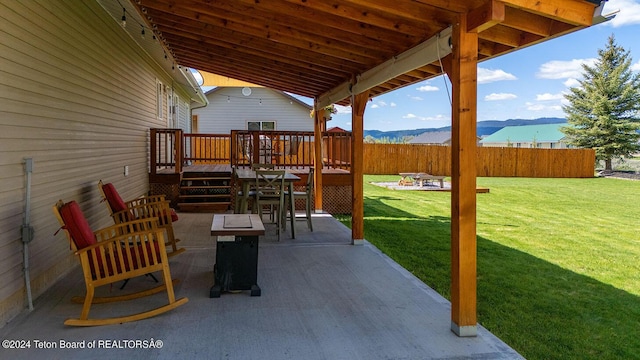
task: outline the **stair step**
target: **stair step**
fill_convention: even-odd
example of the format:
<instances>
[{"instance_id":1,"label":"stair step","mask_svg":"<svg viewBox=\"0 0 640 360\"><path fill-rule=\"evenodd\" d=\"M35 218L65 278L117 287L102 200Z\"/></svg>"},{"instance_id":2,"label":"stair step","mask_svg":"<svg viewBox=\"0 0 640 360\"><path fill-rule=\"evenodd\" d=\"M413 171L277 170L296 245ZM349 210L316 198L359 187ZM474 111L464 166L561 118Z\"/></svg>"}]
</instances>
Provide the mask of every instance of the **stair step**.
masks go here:
<instances>
[{"instance_id":1,"label":"stair step","mask_svg":"<svg viewBox=\"0 0 640 360\"><path fill-rule=\"evenodd\" d=\"M184 177L183 176L182 181L200 181L219 180L229 180L232 178L229 176L208 176L206 177Z\"/></svg>"},{"instance_id":2,"label":"stair step","mask_svg":"<svg viewBox=\"0 0 640 360\"><path fill-rule=\"evenodd\" d=\"M181 186L180 189L186 189L184 190L195 189L229 189L232 187L229 185L209 185L207 186Z\"/></svg>"},{"instance_id":3,"label":"stair step","mask_svg":"<svg viewBox=\"0 0 640 360\"><path fill-rule=\"evenodd\" d=\"M224 212L228 210L231 202L212 202L214 203L206 202L202 202L200 203L178 203L178 206L181 212Z\"/></svg>"},{"instance_id":4,"label":"stair step","mask_svg":"<svg viewBox=\"0 0 640 360\"><path fill-rule=\"evenodd\" d=\"M178 196L181 199L193 199L214 198L230 198L230 194L208 194L204 195L200 194L192 194L194 195L188 194L183 194Z\"/></svg>"}]
</instances>

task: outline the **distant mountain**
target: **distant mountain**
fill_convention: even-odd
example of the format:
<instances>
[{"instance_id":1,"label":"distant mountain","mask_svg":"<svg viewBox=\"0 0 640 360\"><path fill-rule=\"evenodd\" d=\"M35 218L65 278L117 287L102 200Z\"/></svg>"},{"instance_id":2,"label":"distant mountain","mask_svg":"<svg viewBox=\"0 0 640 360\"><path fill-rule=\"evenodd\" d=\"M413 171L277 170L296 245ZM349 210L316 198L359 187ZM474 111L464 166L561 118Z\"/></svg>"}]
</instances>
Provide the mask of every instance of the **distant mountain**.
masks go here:
<instances>
[{"instance_id":1,"label":"distant mountain","mask_svg":"<svg viewBox=\"0 0 640 360\"><path fill-rule=\"evenodd\" d=\"M495 120L479 121L477 124L477 136L483 136L490 135L506 126L538 125L545 124L553 124L566 122L566 119L562 118L539 118L537 119L521 119ZM384 137L392 139L402 138L408 136L417 136L426 132L445 131L451 131L451 126L436 128L427 128L408 130L382 131L376 130L364 130L364 136L366 137L370 135L374 138L379 139Z\"/></svg>"}]
</instances>

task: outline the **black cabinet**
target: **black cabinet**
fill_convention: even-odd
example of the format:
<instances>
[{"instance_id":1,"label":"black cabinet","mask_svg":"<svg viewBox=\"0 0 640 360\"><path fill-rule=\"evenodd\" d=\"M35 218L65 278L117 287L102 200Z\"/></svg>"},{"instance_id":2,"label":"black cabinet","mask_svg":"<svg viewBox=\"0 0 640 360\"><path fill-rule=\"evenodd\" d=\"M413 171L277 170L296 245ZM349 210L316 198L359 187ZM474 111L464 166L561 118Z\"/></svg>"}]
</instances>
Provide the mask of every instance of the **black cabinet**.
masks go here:
<instances>
[{"instance_id":1,"label":"black cabinet","mask_svg":"<svg viewBox=\"0 0 640 360\"><path fill-rule=\"evenodd\" d=\"M227 292L247 290L251 290L251 296L261 296L261 290L257 283L258 237L259 236L219 236L216 245L216 262L214 266L214 285L210 291L210 298L220 297L222 292ZM229 241L231 237L234 241Z\"/></svg>"}]
</instances>

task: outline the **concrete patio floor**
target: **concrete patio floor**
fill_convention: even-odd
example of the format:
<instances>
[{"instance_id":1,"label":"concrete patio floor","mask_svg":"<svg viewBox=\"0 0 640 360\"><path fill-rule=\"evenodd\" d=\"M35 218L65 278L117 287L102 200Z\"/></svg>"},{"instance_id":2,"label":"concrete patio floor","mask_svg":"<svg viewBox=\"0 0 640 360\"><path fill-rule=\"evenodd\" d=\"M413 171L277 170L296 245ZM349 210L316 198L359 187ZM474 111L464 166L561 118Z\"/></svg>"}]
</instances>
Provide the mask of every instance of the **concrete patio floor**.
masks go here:
<instances>
[{"instance_id":1,"label":"concrete patio floor","mask_svg":"<svg viewBox=\"0 0 640 360\"><path fill-rule=\"evenodd\" d=\"M63 326L64 319L79 316L81 305L70 302L72 296L85 294L81 271L78 267L35 301L33 312L26 311L0 329L1 340L23 340L32 347L25 349L0 349L0 359L111 359L120 357L124 359L462 359L523 359L514 350L479 325L477 337L460 338L450 331L450 303L366 241L364 246L350 246L351 230L327 214L316 214L313 219L314 231L310 233L304 221L297 221L295 241L285 234L276 242L274 225L266 224L267 235L260 238L258 274L258 283L262 290L261 297L251 297L248 292L226 293L219 298L209 298L209 290L213 282L212 270L215 258L215 244L209 237L212 214L182 214L175 226L176 234L187 251L170 260L172 276L180 280L175 289L177 297L188 296L189 302L173 311L145 320L124 324L84 328ZM93 305L90 317L113 316L116 311L131 313L162 305L167 299L162 293L153 296L124 303ZM139 277L130 281L124 292L154 285L150 277ZM105 292L122 292L119 288L106 286ZM75 344L86 348L62 349L62 345L70 346ZM140 348L152 343L160 348ZM36 345L53 347L49 349L37 349Z\"/></svg>"}]
</instances>

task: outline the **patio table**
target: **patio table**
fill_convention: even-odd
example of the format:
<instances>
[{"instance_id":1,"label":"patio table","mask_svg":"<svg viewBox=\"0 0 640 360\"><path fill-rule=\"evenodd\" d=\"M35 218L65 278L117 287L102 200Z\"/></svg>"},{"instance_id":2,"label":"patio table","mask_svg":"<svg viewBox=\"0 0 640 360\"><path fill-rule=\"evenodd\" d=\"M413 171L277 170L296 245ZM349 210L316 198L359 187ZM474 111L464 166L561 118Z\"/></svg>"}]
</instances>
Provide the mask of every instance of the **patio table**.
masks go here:
<instances>
[{"instance_id":1,"label":"patio table","mask_svg":"<svg viewBox=\"0 0 640 360\"><path fill-rule=\"evenodd\" d=\"M242 191L242 197L240 203L240 208L239 213L245 214L247 211L248 198L251 185L256 183L256 173L252 169L244 168L236 169L236 179L241 183ZM291 235L295 240L295 200L293 196L290 196L288 205L292 216L290 217L291 229ZM289 189L289 193L293 195L294 187L294 182L299 181L301 178L287 171L284 180ZM282 227L286 232L286 221L282 221ZM286 213L286 209L283 209Z\"/></svg>"}]
</instances>

